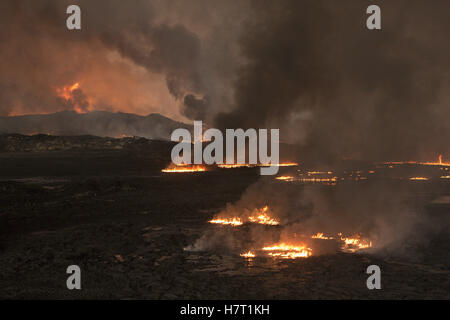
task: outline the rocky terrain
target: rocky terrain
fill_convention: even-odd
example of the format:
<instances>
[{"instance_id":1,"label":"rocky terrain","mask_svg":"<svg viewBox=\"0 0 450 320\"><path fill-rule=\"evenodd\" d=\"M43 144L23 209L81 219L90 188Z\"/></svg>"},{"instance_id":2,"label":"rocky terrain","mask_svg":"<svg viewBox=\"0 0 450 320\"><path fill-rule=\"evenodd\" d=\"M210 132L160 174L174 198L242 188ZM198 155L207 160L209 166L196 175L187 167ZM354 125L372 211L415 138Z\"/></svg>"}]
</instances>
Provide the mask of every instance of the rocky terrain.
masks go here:
<instances>
[{"instance_id":1,"label":"rocky terrain","mask_svg":"<svg viewBox=\"0 0 450 320\"><path fill-rule=\"evenodd\" d=\"M172 131L178 128L184 128L191 129L191 126L183 123L172 120L159 114L152 114L145 116L120 112L116 113L105 111L94 111L86 113L78 113L74 111L63 111L50 114L38 114L4 117L0 117L0 133L15 133L31 135L38 133L44 133L54 135L91 135L105 137L116 137L114 138L138 136L150 139L162 139L169 140Z\"/></svg>"},{"instance_id":2,"label":"rocky terrain","mask_svg":"<svg viewBox=\"0 0 450 320\"><path fill-rule=\"evenodd\" d=\"M257 168L225 170L184 174L165 174L159 171L169 163L170 143L127 138L117 140L89 137L23 137L15 136L3 136L0 159L0 298L39 299L112 299L380 299L449 299L450 277L450 241L448 229L443 229L432 236L428 241L409 249L416 254L398 255L387 252L353 254L338 253L293 260L280 260L264 257L247 260L232 252L224 251L191 252L184 250L209 229L218 227L207 224L208 220L228 203L237 201L247 187L259 179ZM371 264L378 264L382 270L382 290L367 290L365 269ZM82 290L67 290L66 285L66 267L73 264L80 265L82 272ZM443 223L449 212L448 206L429 206L428 213ZM31 143L34 138L42 141Z\"/></svg>"}]
</instances>

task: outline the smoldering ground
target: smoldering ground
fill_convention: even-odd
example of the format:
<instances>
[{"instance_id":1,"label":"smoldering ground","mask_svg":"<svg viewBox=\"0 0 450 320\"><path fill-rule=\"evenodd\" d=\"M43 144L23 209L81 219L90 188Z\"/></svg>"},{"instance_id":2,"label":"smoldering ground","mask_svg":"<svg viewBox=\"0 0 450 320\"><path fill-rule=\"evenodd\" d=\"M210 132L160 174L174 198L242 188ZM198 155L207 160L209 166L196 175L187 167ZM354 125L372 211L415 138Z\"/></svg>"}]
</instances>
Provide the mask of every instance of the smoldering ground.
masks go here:
<instances>
[{"instance_id":1,"label":"smoldering ground","mask_svg":"<svg viewBox=\"0 0 450 320\"><path fill-rule=\"evenodd\" d=\"M446 33L449 27L445 12L450 8L447 1L436 1L432 7L425 1L382 1L382 31L370 32L365 27L365 10L370 3L366 1L288 1L277 2L259 1L252 2L254 12L240 41L242 51L248 62L239 72L234 89L234 109L230 112L221 112L216 118L216 125L222 128L235 127L250 128L279 127L281 140L298 146L298 161L312 165L332 168L344 158L356 160L376 161L416 159L429 161L441 154L449 158L448 140L450 129L448 122L449 85L447 56L450 51ZM329 192L319 188L295 190L262 181L248 189L239 202L232 204L220 214L240 216L248 207L273 206L273 212L288 223L279 238L302 232L362 232L372 237L379 248L394 248L397 253L408 247L407 242L427 240L426 231L434 228L424 214L424 207L412 201L407 188L381 183L353 187L337 185ZM197 244L214 243L206 236Z\"/></svg>"},{"instance_id":2,"label":"smoldering ground","mask_svg":"<svg viewBox=\"0 0 450 320\"><path fill-rule=\"evenodd\" d=\"M242 227L220 226L210 226L194 244L185 249L194 251L211 250L220 250L231 253L245 249L260 248L275 243L287 243L304 242L317 247L315 254L338 252L338 247L322 248L317 243L311 243L311 236L320 233L334 237L341 233L348 236L359 234L372 241L372 246L368 251L374 253L419 258L421 254L418 249L426 246L433 235L443 231L445 226L443 221L439 222L430 218L425 209L425 204L411 201L414 196L414 188L409 184L386 181L375 181L368 183L346 183L333 186L305 185L278 183L265 179L261 179L246 190L239 201L227 204L225 208L216 213L213 217L228 218L237 217L243 220L258 208L269 207L268 214L281 224L276 226L246 226L245 233L238 230Z\"/></svg>"}]
</instances>

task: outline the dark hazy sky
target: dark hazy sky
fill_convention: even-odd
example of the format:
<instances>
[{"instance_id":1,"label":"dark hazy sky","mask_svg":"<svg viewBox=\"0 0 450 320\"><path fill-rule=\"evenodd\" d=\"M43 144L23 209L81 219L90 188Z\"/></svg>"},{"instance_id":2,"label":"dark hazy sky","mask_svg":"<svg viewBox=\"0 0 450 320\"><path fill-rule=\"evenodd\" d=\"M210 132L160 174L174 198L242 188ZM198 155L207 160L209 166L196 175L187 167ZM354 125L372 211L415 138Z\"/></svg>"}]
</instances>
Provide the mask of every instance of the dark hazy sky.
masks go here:
<instances>
[{"instance_id":1,"label":"dark hazy sky","mask_svg":"<svg viewBox=\"0 0 450 320\"><path fill-rule=\"evenodd\" d=\"M450 119L449 62L450 2L445 0L376 0L303 0L251 1L199 0L121 1L117 0L63 1L59 0L21 1L3 0L0 4L0 115L50 112L73 108L75 104L81 104L85 110L110 110L144 114L158 112L178 120L203 119L216 126L231 128L243 127L280 128L282 140L297 144L312 158L347 156L364 159L434 158L440 153L449 156ZM82 31L68 31L65 26L67 4L79 4L82 9ZM370 31L365 28L366 9L369 4L378 4L382 11L382 31ZM58 97L58 89L79 82L80 87L70 102Z\"/></svg>"}]
</instances>

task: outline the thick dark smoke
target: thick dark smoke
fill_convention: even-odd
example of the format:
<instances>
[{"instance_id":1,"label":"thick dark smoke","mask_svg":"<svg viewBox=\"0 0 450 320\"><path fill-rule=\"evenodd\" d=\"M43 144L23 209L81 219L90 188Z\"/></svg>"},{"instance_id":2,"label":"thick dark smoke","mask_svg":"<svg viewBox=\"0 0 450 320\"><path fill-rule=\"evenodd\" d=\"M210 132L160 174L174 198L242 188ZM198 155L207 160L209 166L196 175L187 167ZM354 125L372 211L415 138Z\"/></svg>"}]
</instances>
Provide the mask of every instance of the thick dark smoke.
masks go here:
<instances>
[{"instance_id":1,"label":"thick dark smoke","mask_svg":"<svg viewBox=\"0 0 450 320\"><path fill-rule=\"evenodd\" d=\"M235 109L230 113L224 112L217 117L217 125L223 128L238 127L277 127L281 129L281 139L302 146L301 159L317 162L329 162L336 158L347 157L372 160L381 159L436 158L440 152L449 156L450 117L449 98L450 43L448 39L450 2L446 1L377 1L382 11L382 31L369 31L366 27L366 8L374 2L348 0L340 1L322 0L312 1L285 0L281 1L252 1L254 15L240 41L243 53L249 62L239 74L235 90Z\"/></svg>"},{"instance_id":2,"label":"thick dark smoke","mask_svg":"<svg viewBox=\"0 0 450 320\"><path fill-rule=\"evenodd\" d=\"M224 5L201 0L189 2L174 0L169 1L147 0L121 1L117 0L75 1L62 0L20 1L7 0L0 3L0 17L2 24L0 35L0 116L30 113L46 113L74 108L74 101L64 101L56 94L57 89L79 82L80 87L74 100L82 99L80 111L95 110L106 110L146 114L157 112L177 118L212 117L215 111L204 103L207 99L217 106L229 103L231 89L229 83L237 60L236 41L229 41L237 26L223 27L231 19L239 26L242 5ZM82 31L69 31L66 27L66 9L69 4L76 4L81 7Z\"/></svg>"},{"instance_id":3,"label":"thick dark smoke","mask_svg":"<svg viewBox=\"0 0 450 320\"><path fill-rule=\"evenodd\" d=\"M302 244L315 245L310 236L321 232L328 236L335 236L341 233L350 237L359 234L373 243L369 251L398 256L421 258L417 248L427 245L431 235L442 232L444 224L433 224L423 207L410 200L414 188L405 184L392 184L381 181L365 184L338 184L331 188L325 188L318 185L303 186L288 184L281 184L261 179L246 190L239 201L229 204L222 210L216 213L215 217L226 218L240 217L243 221L261 207L269 206L268 214L280 222L280 226L269 228L253 225L249 230L247 236L243 238L238 226L234 232L233 227L215 228L208 228L201 237L185 250L201 251L223 249L236 253L236 250L258 249L278 242L296 243L295 239L301 239ZM313 250L315 255L336 252L337 247L327 247L330 243L322 242Z\"/></svg>"},{"instance_id":4,"label":"thick dark smoke","mask_svg":"<svg viewBox=\"0 0 450 320\"><path fill-rule=\"evenodd\" d=\"M182 109L182 113L187 117L191 119L201 120L205 119L205 118L209 104L207 97L204 97L200 99L196 98L193 94L189 94L184 97L184 108Z\"/></svg>"},{"instance_id":5,"label":"thick dark smoke","mask_svg":"<svg viewBox=\"0 0 450 320\"><path fill-rule=\"evenodd\" d=\"M435 160L440 153L449 158L450 106L450 43L448 39L450 2L446 0L376 0L382 11L382 30L370 31L366 28L366 8L375 1L359 0L252 0L236 1L214 0L1 0L0 8L0 116L68 110L88 111L93 110L121 111L143 115L156 112L182 120L203 120L223 128L279 128L282 141L295 144L300 151L298 160L316 165L329 164L345 157L360 160ZM314 231L364 231L372 237L396 242L411 231L421 213L404 204L407 191L376 185L371 189L361 189L357 200L352 190L335 188L333 196L314 191L283 190L276 185L262 181L250 188L240 201L227 209L239 212L270 204L279 218L288 221L293 232ZM82 8L82 31L66 30L66 6L77 3ZM57 92L71 86L75 83L80 83L68 99ZM87 118L95 120L109 113L94 113Z\"/></svg>"},{"instance_id":6,"label":"thick dark smoke","mask_svg":"<svg viewBox=\"0 0 450 320\"><path fill-rule=\"evenodd\" d=\"M0 115L52 112L75 108L71 101L61 101L56 89L79 82L83 100L80 111L103 110L146 114L157 112L179 119L203 120L222 128L277 127L281 129L281 140L301 146L300 161L329 162L341 157L373 160L390 159L435 159L439 153L450 158L447 140L450 132L449 117L449 61L450 45L447 34L449 2L444 0L433 1L413 0L377 1L382 11L382 31L368 31L365 26L368 1L300 0L260 1L248 0L235 3L219 0L135 0L19 1L7 0L0 3L1 28L0 33ZM82 31L68 31L65 26L67 4L79 4L82 9Z\"/></svg>"},{"instance_id":7,"label":"thick dark smoke","mask_svg":"<svg viewBox=\"0 0 450 320\"><path fill-rule=\"evenodd\" d=\"M449 98L450 43L447 34L450 27L448 16L450 5L449 1L377 1L382 11L382 31L369 31L366 27L366 8L374 1L287 0L283 1L251 1L253 13L247 22L247 28L240 40L243 55L248 63L239 71L234 89L234 111L223 112L216 117L216 125L222 128L280 128L281 140L299 145L299 160L314 166L335 164L342 158L366 160L407 159L434 160L440 152L449 158L450 117ZM242 217L249 211L269 205L272 214L285 224L277 237L290 240L297 234L309 234L324 232L329 234L361 232L374 241L374 249L393 249L397 254L414 244L425 242L433 225L424 211L424 207L411 202L412 190L402 185L378 182L361 185L338 184L330 189L280 185L263 179L247 189L239 201L229 205L217 216ZM222 246L242 246L236 233L212 231L202 237L188 249L201 250ZM247 241L256 243L258 247L274 239L258 229Z\"/></svg>"}]
</instances>

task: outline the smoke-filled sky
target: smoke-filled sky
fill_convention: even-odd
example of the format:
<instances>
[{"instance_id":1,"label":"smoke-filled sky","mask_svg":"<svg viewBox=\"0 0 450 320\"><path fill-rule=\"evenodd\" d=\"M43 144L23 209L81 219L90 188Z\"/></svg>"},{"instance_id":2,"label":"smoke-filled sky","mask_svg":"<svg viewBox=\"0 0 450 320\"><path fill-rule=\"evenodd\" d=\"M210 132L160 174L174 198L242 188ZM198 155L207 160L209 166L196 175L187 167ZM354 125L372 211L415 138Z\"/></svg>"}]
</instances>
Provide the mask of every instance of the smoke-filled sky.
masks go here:
<instances>
[{"instance_id":1,"label":"smoke-filled sky","mask_svg":"<svg viewBox=\"0 0 450 320\"><path fill-rule=\"evenodd\" d=\"M206 114L205 106L217 99L222 104L232 105L229 99L232 88L230 82L237 64L238 43L235 38L239 33L236 29L243 15L240 11L241 5L229 5L225 2L200 0L188 1L160 1L138 0L131 1L109 0L59 0L21 1L6 0L0 3L0 18L2 22L0 33L0 62L2 71L0 77L0 115L12 115L34 113L47 113L78 107L79 111L100 110L122 111L144 115L155 112L180 120L205 118ZM66 9L69 4L78 4L81 8L81 31L69 31L66 27ZM58 93L76 83L81 84L70 101L65 101Z\"/></svg>"},{"instance_id":2,"label":"smoke-filled sky","mask_svg":"<svg viewBox=\"0 0 450 320\"><path fill-rule=\"evenodd\" d=\"M47 113L68 109L121 111L144 115L155 112L180 120L202 120L222 128L280 128L281 140L301 146L304 157L315 159L346 157L362 159L435 159L439 153L450 158L448 143L450 135L450 92L449 88L450 46L448 39L450 2L446 0L376 0L280 0L276 1L254 0L231 1L219 0L138 0L131 1L109 0L57 0L23 1L3 0L0 4L0 115ZM66 8L70 4L79 4L82 10L82 31L70 31L65 28ZM367 5L376 3L382 8L382 31L368 31L365 26ZM78 82L80 86L69 101L61 98L61 88Z\"/></svg>"}]
</instances>

